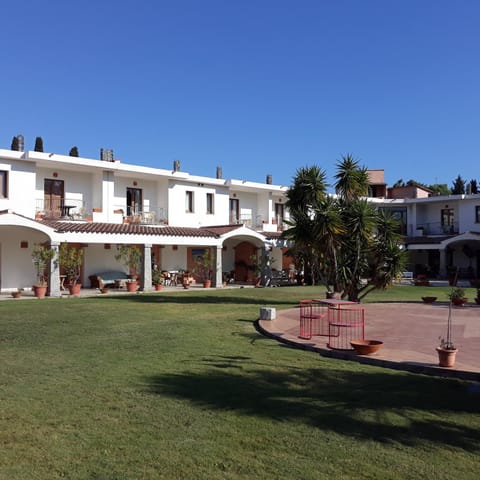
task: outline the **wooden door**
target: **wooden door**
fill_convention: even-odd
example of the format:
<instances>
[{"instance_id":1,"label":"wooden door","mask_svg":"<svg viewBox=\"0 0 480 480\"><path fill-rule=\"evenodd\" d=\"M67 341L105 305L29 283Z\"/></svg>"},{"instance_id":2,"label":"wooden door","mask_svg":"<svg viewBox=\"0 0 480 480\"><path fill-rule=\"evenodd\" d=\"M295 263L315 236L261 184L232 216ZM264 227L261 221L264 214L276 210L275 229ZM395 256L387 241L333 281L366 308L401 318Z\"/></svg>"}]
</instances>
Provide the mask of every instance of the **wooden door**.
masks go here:
<instances>
[{"instance_id":1,"label":"wooden door","mask_svg":"<svg viewBox=\"0 0 480 480\"><path fill-rule=\"evenodd\" d=\"M45 216L51 218L59 218L61 215L61 208L64 203L64 181L55 179L44 179L44 204Z\"/></svg>"}]
</instances>

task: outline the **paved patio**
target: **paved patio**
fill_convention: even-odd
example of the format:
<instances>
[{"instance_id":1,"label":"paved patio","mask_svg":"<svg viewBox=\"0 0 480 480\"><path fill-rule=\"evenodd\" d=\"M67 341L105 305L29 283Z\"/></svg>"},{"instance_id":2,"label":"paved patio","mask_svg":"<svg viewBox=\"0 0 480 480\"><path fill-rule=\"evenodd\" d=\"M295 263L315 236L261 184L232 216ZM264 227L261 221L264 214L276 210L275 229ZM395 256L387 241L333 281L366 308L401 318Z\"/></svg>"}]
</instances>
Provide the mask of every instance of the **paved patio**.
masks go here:
<instances>
[{"instance_id":1,"label":"paved patio","mask_svg":"<svg viewBox=\"0 0 480 480\"><path fill-rule=\"evenodd\" d=\"M383 347L374 355L360 356L353 352L332 350L327 347L328 337L322 336L315 336L310 340L299 339L299 309L277 310L275 321L259 320L258 327L263 333L289 345L315 351L325 356L354 360L365 363L420 373L457 377L480 381L480 306L470 303L463 307L452 307L453 331L453 340L458 349L456 364L454 368L438 368L438 357L435 348L438 344L440 336L445 336L448 314L448 302L437 302L433 304L415 303L395 303L361 304L365 311L365 339L384 341Z\"/></svg>"}]
</instances>

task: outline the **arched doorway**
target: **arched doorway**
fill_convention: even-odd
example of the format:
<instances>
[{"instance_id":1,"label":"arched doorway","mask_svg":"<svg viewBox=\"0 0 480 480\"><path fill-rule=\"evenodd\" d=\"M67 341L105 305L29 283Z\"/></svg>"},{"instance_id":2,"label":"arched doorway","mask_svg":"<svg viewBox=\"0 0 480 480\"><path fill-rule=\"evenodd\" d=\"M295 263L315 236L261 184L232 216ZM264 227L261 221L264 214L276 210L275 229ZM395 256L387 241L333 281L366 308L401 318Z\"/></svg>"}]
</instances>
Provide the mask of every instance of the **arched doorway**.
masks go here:
<instances>
[{"instance_id":1,"label":"arched doorway","mask_svg":"<svg viewBox=\"0 0 480 480\"><path fill-rule=\"evenodd\" d=\"M253 265L252 256L256 254L256 246L249 242L245 241L238 244L235 248L235 264L234 277L235 281L242 282L253 283L254 279L254 270Z\"/></svg>"}]
</instances>

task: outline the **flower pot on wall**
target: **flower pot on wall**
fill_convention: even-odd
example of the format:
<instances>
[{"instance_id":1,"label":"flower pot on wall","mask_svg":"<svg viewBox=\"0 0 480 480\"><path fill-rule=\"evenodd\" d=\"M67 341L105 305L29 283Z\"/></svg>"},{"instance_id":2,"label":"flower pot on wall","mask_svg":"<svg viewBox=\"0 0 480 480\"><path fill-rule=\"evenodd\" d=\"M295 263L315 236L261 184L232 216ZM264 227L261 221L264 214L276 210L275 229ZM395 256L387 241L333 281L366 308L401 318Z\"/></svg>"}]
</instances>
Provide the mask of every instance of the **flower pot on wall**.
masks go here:
<instances>
[{"instance_id":1,"label":"flower pot on wall","mask_svg":"<svg viewBox=\"0 0 480 480\"><path fill-rule=\"evenodd\" d=\"M203 281L203 287L206 288L210 288L211 286L211 280L208 279Z\"/></svg>"},{"instance_id":2,"label":"flower pot on wall","mask_svg":"<svg viewBox=\"0 0 480 480\"><path fill-rule=\"evenodd\" d=\"M127 290L128 292L133 293L137 291L138 286L138 282L134 280L132 280L127 282L126 281Z\"/></svg>"},{"instance_id":3,"label":"flower pot on wall","mask_svg":"<svg viewBox=\"0 0 480 480\"><path fill-rule=\"evenodd\" d=\"M161 284L154 284L154 287L155 291L161 291L163 289L163 285Z\"/></svg>"}]
</instances>

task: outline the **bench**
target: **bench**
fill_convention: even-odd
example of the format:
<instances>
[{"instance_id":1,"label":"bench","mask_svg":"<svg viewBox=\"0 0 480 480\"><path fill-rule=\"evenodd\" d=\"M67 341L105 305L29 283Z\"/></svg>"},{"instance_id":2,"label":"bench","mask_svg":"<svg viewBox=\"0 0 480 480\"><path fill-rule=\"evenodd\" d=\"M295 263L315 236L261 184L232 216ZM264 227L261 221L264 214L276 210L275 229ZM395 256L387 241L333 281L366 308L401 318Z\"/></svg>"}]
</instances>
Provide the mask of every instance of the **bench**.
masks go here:
<instances>
[{"instance_id":1,"label":"bench","mask_svg":"<svg viewBox=\"0 0 480 480\"><path fill-rule=\"evenodd\" d=\"M108 271L99 273L89 276L90 284L90 288L102 288L106 286L117 286L120 280L126 280L130 278L129 275L124 272L120 271Z\"/></svg>"}]
</instances>

